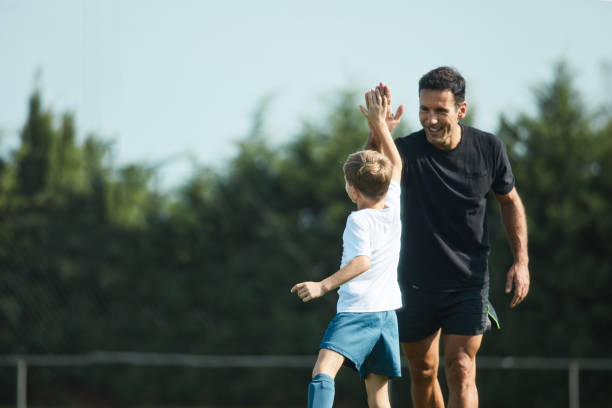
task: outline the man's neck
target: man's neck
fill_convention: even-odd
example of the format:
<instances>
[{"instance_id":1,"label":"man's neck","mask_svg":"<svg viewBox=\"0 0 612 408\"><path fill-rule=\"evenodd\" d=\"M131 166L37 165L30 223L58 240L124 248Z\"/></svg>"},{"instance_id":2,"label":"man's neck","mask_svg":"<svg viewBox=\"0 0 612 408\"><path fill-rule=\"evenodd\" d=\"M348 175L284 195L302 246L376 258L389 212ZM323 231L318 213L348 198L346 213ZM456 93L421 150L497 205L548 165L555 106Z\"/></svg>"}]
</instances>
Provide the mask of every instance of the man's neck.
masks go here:
<instances>
[{"instance_id":1,"label":"man's neck","mask_svg":"<svg viewBox=\"0 0 612 408\"><path fill-rule=\"evenodd\" d=\"M441 143L433 143L428 140L433 146L441 150L452 150L456 148L460 143L462 138L463 128L458 122L451 133L450 137Z\"/></svg>"},{"instance_id":2,"label":"man's neck","mask_svg":"<svg viewBox=\"0 0 612 408\"><path fill-rule=\"evenodd\" d=\"M451 142L449 148L447 149L451 150L454 149L460 144L462 137L463 128L462 127L458 122L457 124L453 130L451 138Z\"/></svg>"}]
</instances>

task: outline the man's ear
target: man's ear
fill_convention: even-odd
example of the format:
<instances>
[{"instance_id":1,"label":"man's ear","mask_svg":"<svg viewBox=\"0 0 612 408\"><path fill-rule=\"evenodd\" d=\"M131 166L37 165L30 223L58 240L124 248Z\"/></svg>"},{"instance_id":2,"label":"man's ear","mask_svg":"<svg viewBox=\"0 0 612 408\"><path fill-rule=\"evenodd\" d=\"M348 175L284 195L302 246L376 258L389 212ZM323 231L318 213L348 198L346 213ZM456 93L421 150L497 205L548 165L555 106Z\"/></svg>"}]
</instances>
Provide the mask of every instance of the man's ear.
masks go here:
<instances>
[{"instance_id":1,"label":"man's ear","mask_svg":"<svg viewBox=\"0 0 612 408\"><path fill-rule=\"evenodd\" d=\"M361 195L361 194L360 190L356 187L351 185L351 186L348 187L352 189L353 196L356 198L360 197Z\"/></svg>"},{"instance_id":2,"label":"man's ear","mask_svg":"<svg viewBox=\"0 0 612 408\"><path fill-rule=\"evenodd\" d=\"M467 103L465 100L458 105L458 119L461 120L467 115Z\"/></svg>"}]
</instances>

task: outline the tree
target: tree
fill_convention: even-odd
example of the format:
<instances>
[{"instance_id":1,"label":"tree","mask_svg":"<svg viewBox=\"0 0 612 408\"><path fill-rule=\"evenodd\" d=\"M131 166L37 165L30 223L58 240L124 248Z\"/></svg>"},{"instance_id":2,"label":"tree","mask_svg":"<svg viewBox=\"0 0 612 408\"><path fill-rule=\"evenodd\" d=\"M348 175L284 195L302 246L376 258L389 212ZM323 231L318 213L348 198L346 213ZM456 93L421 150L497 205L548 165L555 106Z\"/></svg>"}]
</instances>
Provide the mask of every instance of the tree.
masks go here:
<instances>
[{"instance_id":1,"label":"tree","mask_svg":"<svg viewBox=\"0 0 612 408\"><path fill-rule=\"evenodd\" d=\"M537 112L532 115L522 113L514 121L502 116L498 134L507 143L509 155L517 181L517 188L523 199L528 214L530 266L532 280L530 293L522 305L510 312L504 304L499 310L503 329L484 349L482 353L545 356L604 357L609 355L608 339L611 333L612 309L608 300L612 290L612 261L608 243L612 238L612 216L609 211L609 199L612 195L612 179L610 175L612 152L611 117L596 121L573 84L573 79L567 64L556 64L552 81L535 88ZM492 254L491 269L498 274L492 287L494 299L502 299L503 275L512 261L508 250ZM492 230L494 250L508 247L500 223L494 223ZM543 401L537 401L537 406L557 406L565 401L562 394L557 401L540 392ZM592 404L604 403L601 393L581 393L584 402ZM604 387L602 380L594 379L588 388L594 391L597 385ZM541 378L536 386L546 388ZM595 125L604 122L603 128Z\"/></svg>"}]
</instances>

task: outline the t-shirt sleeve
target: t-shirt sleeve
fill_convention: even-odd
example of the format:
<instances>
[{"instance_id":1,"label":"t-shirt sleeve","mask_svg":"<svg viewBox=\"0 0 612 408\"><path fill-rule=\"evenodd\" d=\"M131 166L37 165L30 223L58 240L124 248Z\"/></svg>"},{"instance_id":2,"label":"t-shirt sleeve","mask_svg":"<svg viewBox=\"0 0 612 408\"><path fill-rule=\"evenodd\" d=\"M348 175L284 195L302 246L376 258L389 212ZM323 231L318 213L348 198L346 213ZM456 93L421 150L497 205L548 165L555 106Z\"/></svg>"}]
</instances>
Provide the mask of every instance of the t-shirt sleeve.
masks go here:
<instances>
[{"instance_id":1,"label":"t-shirt sleeve","mask_svg":"<svg viewBox=\"0 0 612 408\"><path fill-rule=\"evenodd\" d=\"M343 236L343 259L348 263L355 257L363 255L371 257L371 250L370 235L368 230L367 223L355 216L355 212L348 217L346 227Z\"/></svg>"},{"instance_id":2,"label":"t-shirt sleeve","mask_svg":"<svg viewBox=\"0 0 612 408\"><path fill-rule=\"evenodd\" d=\"M506 148L504 144L501 140L498 140L498 146L496 146L498 151L496 156L495 171L493 179L492 188L493 191L498 194L506 194L511 191L515 184L515 180L507 154Z\"/></svg>"},{"instance_id":3,"label":"t-shirt sleeve","mask_svg":"<svg viewBox=\"0 0 612 408\"><path fill-rule=\"evenodd\" d=\"M396 209L399 209L400 205L400 201L401 189L400 185L396 180L391 180L385 200L385 204L389 207Z\"/></svg>"}]
</instances>

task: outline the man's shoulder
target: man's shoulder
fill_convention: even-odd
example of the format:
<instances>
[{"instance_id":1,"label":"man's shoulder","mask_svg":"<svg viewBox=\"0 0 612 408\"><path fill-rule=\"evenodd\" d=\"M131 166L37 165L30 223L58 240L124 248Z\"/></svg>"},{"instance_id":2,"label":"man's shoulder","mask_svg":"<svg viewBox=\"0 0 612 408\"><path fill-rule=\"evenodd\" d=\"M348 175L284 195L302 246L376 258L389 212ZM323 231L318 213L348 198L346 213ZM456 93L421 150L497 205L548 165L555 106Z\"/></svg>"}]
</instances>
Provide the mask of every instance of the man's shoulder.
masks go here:
<instances>
[{"instance_id":1,"label":"man's shoulder","mask_svg":"<svg viewBox=\"0 0 612 408\"><path fill-rule=\"evenodd\" d=\"M502 142L500 138L494 134L471 126L463 125L463 127L465 134L472 138L472 139L478 143L482 143L491 144L497 146L501 146Z\"/></svg>"},{"instance_id":2,"label":"man's shoulder","mask_svg":"<svg viewBox=\"0 0 612 408\"><path fill-rule=\"evenodd\" d=\"M396 138L395 140L396 144L410 144L421 143L425 135L424 129L415 132L413 132L405 136Z\"/></svg>"},{"instance_id":3,"label":"man's shoulder","mask_svg":"<svg viewBox=\"0 0 612 408\"><path fill-rule=\"evenodd\" d=\"M425 133L423 129L409 134L405 136L396 138L395 141L398 150L404 162L409 158L413 158L415 154L418 155L418 152L422 152L426 147L427 141Z\"/></svg>"}]
</instances>

